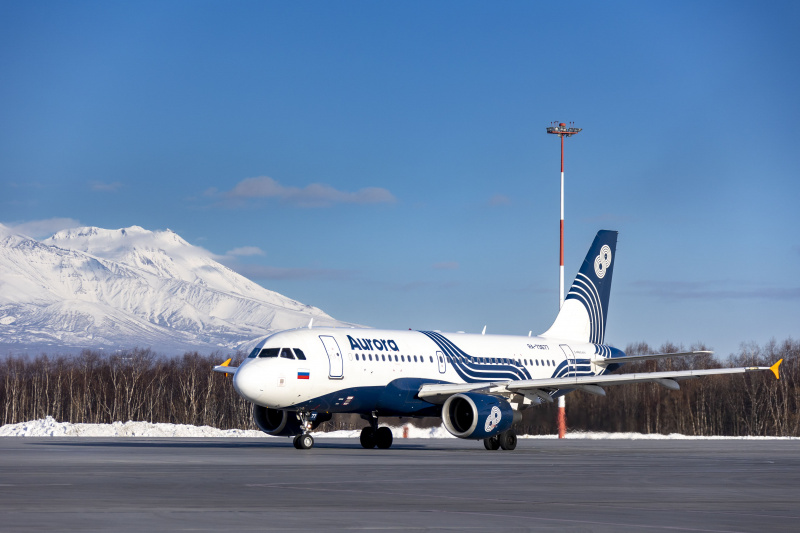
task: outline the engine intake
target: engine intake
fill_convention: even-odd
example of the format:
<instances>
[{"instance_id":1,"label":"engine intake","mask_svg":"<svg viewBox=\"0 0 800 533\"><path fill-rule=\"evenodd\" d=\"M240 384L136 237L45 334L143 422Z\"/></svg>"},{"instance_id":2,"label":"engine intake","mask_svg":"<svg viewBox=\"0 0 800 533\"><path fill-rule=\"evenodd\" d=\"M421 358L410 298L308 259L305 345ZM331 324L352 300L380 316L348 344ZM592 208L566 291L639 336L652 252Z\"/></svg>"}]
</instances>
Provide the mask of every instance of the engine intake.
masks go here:
<instances>
[{"instance_id":1,"label":"engine intake","mask_svg":"<svg viewBox=\"0 0 800 533\"><path fill-rule=\"evenodd\" d=\"M521 419L521 414L513 410L510 404L503 398L490 395L475 393L460 393L449 397L444 404L442 411L442 416L445 428L456 437L467 439L484 439L498 434L509 429L513 424Z\"/></svg>"},{"instance_id":2,"label":"engine intake","mask_svg":"<svg viewBox=\"0 0 800 533\"><path fill-rule=\"evenodd\" d=\"M289 411L273 409L258 405L254 405L253 415L255 423L261 431L274 436L291 436L303 433L299 420L294 411Z\"/></svg>"},{"instance_id":3,"label":"engine intake","mask_svg":"<svg viewBox=\"0 0 800 533\"><path fill-rule=\"evenodd\" d=\"M254 405L253 415L255 423L260 430L270 435L277 436L293 436L303 433L300 421L294 411L289 411L273 409L258 405ZM311 430L315 429L322 423L331 419L332 415L329 413L317 413L311 417Z\"/></svg>"}]
</instances>

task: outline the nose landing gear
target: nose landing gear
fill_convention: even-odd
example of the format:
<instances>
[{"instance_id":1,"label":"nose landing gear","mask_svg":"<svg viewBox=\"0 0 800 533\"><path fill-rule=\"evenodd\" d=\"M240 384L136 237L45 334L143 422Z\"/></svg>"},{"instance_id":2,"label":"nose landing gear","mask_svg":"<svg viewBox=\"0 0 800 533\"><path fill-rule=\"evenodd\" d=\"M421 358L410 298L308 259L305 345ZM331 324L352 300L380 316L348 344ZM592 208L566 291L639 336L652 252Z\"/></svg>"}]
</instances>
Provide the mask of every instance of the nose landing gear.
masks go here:
<instances>
[{"instance_id":1,"label":"nose landing gear","mask_svg":"<svg viewBox=\"0 0 800 533\"><path fill-rule=\"evenodd\" d=\"M307 450L312 448L314 444L314 440L309 431L311 430L312 422L312 413L306 412L298 412L297 415L300 420L303 433L294 437L293 442L294 447L297 449Z\"/></svg>"},{"instance_id":2,"label":"nose landing gear","mask_svg":"<svg viewBox=\"0 0 800 533\"><path fill-rule=\"evenodd\" d=\"M293 442L295 449L309 449L313 447L314 441L313 437L307 433L303 433L305 434L298 435L294 438Z\"/></svg>"}]
</instances>

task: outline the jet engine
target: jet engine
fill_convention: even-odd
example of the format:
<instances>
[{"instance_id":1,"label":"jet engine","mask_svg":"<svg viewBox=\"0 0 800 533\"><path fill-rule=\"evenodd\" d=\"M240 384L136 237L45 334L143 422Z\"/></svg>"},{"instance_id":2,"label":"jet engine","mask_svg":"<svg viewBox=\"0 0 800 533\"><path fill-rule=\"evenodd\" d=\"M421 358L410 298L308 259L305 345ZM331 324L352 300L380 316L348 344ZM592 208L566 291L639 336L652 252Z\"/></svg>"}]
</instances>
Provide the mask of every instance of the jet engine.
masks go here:
<instances>
[{"instance_id":1,"label":"jet engine","mask_svg":"<svg viewBox=\"0 0 800 533\"><path fill-rule=\"evenodd\" d=\"M256 425L264 432L270 435L277 436L288 436L303 434L300 421L294 412L268 408L258 405L254 405L253 415Z\"/></svg>"},{"instance_id":2,"label":"jet engine","mask_svg":"<svg viewBox=\"0 0 800 533\"><path fill-rule=\"evenodd\" d=\"M290 436L299 435L303 433L302 425L295 412L268 408L260 405L254 405L253 415L255 423L260 430L272 436ZM327 413L311 414L311 430L315 429L322 423L331 419L331 414Z\"/></svg>"},{"instance_id":3,"label":"jet engine","mask_svg":"<svg viewBox=\"0 0 800 533\"><path fill-rule=\"evenodd\" d=\"M445 428L456 437L468 439L483 439L494 436L509 429L513 423L518 422L521 418L521 414L513 410L510 404L503 398L490 395L467 392L453 395L447 399L442 408L442 416Z\"/></svg>"}]
</instances>

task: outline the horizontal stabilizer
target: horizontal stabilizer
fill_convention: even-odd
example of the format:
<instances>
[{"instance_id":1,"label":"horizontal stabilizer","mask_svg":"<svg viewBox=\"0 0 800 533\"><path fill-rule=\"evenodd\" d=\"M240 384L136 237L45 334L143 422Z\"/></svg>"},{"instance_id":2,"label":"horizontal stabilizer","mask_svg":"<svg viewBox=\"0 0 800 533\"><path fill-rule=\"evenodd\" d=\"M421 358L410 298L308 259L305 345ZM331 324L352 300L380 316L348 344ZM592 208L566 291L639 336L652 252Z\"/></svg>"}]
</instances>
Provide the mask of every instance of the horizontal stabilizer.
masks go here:
<instances>
[{"instance_id":1,"label":"horizontal stabilizer","mask_svg":"<svg viewBox=\"0 0 800 533\"><path fill-rule=\"evenodd\" d=\"M239 367L231 367L229 366L232 360L231 358L230 358L220 365L213 367L213 371L228 374L234 374Z\"/></svg>"}]
</instances>

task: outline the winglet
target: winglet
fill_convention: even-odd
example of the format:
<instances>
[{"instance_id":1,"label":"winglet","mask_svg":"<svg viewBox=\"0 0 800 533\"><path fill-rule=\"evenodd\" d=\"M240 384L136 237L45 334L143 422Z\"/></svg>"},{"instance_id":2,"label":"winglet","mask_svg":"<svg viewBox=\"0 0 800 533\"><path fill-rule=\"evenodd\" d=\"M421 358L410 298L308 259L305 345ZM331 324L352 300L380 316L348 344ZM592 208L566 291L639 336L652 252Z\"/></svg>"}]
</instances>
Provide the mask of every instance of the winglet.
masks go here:
<instances>
[{"instance_id":1,"label":"winglet","mask_svg":"<svg viewBox=\"0 0 800 533\"><path fill-rule=\"evenodd\" d=\"M227 360L220 365L218 366L222 366L227 367L231 363L232 359L233 358L228 358Z\"/></svg>"},{"instance_id":2,"label":"winglet","mask_svg":"<svg viewBox=\"0 0 800 533\"><path fill-rule=\"evenodd\" d=\"M780 379L779 372L779 367L784 359L781 359L769 368L773 372L776 377L776 379Z\"/></svg>"}]
</instances>

